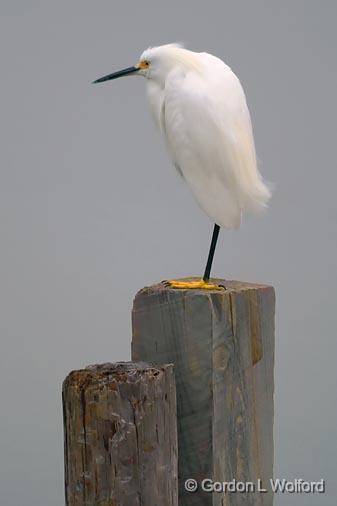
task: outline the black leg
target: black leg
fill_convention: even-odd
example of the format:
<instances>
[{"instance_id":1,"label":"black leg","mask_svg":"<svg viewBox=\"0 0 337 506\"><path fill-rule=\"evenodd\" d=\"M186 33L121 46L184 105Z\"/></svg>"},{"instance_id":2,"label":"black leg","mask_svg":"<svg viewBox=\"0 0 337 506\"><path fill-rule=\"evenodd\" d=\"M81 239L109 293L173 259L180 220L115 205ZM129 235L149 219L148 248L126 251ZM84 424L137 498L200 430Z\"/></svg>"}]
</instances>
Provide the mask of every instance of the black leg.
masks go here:
<instances>
[{"instance_id":1,"label":"black leg","mask_svg":"<svg viewBox=\"0 0 337 506\"><path fill-rule=\"evenodd\" d=\"M215 224L214 226L211 243L209 252L206 266L205 271L203 278L204 281L207 282L209 281L212 264L215 250L219 233L220 229L219 225Z\"/></svg>"}]
</instances>

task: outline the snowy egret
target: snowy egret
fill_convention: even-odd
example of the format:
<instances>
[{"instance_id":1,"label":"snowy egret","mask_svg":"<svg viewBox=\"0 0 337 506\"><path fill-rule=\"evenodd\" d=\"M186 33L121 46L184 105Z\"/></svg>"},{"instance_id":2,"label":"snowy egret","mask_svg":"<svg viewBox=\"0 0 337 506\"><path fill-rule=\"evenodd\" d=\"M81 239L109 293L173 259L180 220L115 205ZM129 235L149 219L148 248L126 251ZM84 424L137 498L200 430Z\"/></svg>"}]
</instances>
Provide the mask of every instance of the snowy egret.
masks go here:
<instances>
[{"instance_id":1,"label":"snowy egret","mask_svg":"<svg viewBox=\"0 0 337 506\"><path fill-rule=\"evenodd\" d=\"M147 92L154 119L164 139L175 166L182 177L187 183L200 206L211 219L215 223L206 267L203 279L190 281L173 280L168 283L175 288L195 288L212 289L220 287L209 282L212 264L220 227L235 229L240 226L243 211L258 211L265 207L270 197L270 193L257 168L254 140L250 116L244 92L238 78L222 60L208 53L198 53L188 50L176 43L145 49L136 65L102 77L93 83L99 83L127 75L139 75L147 78Z\"/></svg>"}]
</instances>

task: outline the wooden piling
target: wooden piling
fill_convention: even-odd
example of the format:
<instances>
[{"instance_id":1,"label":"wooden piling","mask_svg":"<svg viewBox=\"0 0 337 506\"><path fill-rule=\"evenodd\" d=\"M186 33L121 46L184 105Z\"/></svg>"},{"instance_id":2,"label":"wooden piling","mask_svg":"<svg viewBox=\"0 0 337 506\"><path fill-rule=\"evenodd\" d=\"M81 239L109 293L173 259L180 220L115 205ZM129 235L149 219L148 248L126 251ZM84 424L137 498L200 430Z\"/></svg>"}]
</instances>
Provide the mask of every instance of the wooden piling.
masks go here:
<instances>
[{"instance_id":1,"label":"wooden piling","mask_svg":"<svg viewBox=\"0 0 337 506\"><path fill-rule=\"evenodd\" d=\"M173 363L176 378L177 396L179 470L179 506L272 506L273 500L269 481L273 474L274 313L275 300L273 287L235 281L213 280L226 286L226 290L179 290L170 288L163 283L142 289L135 297L132 316L133 322L132 361L144 360L159 363ZM255 490L239 491L206 492L201 489L203 479L230 484L231 488L252 482ZM190 478L197 480L198 490L192 493L185 490L185 481ZM258 492L258 485L269 492Z\"/></svg>"},{"instance_id":2,"label":"wooden piling","mask_svg":"<svg viewBox=\"0 0 337 506\"><path fill-rule=\"evenodd\" d=\"M63 383L64 430L65 440L65 489L67 506L177 506L177 449L175 384L172 365L155 366L143 363L130 363L123 363L96 365L70 373Z\"/></svg>"}]
</instances>

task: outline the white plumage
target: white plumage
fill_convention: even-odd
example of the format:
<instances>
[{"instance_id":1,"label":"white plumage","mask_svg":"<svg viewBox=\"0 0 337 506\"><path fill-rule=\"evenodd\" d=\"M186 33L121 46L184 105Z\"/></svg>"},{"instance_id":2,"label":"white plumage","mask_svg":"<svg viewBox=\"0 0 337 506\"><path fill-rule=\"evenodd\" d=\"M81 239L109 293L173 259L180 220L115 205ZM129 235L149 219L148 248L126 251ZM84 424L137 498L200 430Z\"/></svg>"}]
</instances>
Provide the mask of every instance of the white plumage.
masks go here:
<instances>
[{"instance_id":1,"label":"white plumage","mask_svg":"<svg viewBox=\"0 0 337 506\"><path fill-rule=\"evenodd\" d=\"M270 197L270 192L258 171L250 116L243 90L239 80L229 67L221 59L206 53L196 53L185 49L177 45L170 44L147 49L141 56L140 61L148 64L148 68L139 71L148 78L147 85L148 96L154 118L164 138L174 163L192 191L200 206L211 219L220 226L230 229L240 227L242 211L258 211L265 207Z\"/></svg>"},{"instance_id":2,"label":"white plumage","mask_svg":"<svg viewBox=\"0 0 337 506\"><path fill-rule=\"evenodd\" d=\"M239 228L243 211L258 211L265 207L270 197L270 192L258 171L250 116L242 86L234 73L222 60L207 53L197 53L187 50L176 44L170 44L145 50L136 65L107 75L93 82L98 83L128 75L141 75L147 78L147 86L148 96L154 118L164 138L176 168L187 183L201 207L214 223L213 233L204 275L201 280L172 280L168 282L172 288L185 289L224 289L219 285L210 282L210 274L220 227L231 229Z\"/></svg>"}]
</instances>

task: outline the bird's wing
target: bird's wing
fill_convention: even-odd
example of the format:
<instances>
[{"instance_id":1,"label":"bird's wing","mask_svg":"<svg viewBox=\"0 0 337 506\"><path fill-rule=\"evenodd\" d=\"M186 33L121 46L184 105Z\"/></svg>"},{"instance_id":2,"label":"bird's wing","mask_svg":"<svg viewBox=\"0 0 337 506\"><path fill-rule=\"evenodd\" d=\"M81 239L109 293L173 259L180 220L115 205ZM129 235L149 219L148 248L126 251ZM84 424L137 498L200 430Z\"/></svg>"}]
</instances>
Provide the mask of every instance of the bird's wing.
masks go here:
<instances>
[{"instance_id":1,"label":"bird's wing","mask_svg":"<svg viewBox=\"0 0 337 506\"><path fill-rule=\"evenodd\" d=\"M216 63L216 68L211 69L209 77L192 72L174 75L167 82L165 89L164 126L162 130L175 163L179 166L184 178L190 187L200 205L213 221L227 228L236 228L240 225L242 209L263 205L265 187L257 170L254 144L249 114L244 95L239 81L227 66L225 70Z\"/></svg>"}]
</instances>

